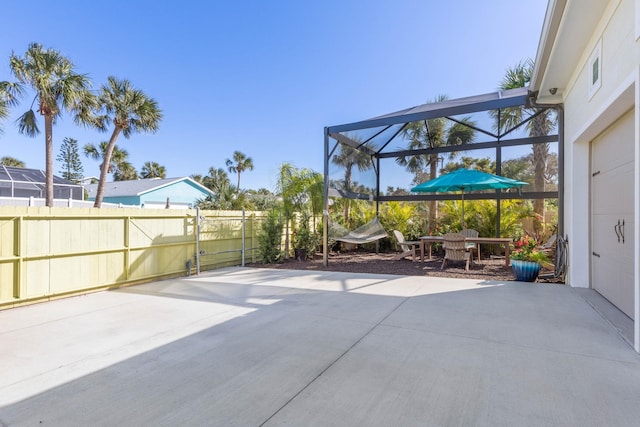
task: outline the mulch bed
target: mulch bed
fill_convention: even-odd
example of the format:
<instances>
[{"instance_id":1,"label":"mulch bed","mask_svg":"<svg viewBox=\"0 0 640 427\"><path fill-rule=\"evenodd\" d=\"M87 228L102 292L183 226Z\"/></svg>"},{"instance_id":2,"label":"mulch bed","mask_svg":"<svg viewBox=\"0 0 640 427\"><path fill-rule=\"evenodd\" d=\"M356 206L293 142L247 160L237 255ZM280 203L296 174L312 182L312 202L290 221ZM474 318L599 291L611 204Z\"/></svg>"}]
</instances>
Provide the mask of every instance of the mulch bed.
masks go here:
<instances>
[{"instance_id":1,"label":"mulch bed","mask_svg":"<svg viewBox=\"0 0 640 427\"><path fill-rule=\"evenodd\" d=\"M432 261L427 260L420 262L419 255L414 263L410 257L400 260L394 260L396 253L392 252L378 253L357 250L343 253L330 253L328 267L322 266L322 254L316 254L311 260L301 261L291 258L279 264L248 264L252 267L265 268L347 272L360 273L386 274L461 278L500 281L512 281L516 279L511 267L505 266L503 257L493 257L472 262L469 271L465 271L465 262L448 263L444 270L440 269L442 262L442 257L434 257ZM543 268L537 282L553 282L553 272Z\"/></svg>"}]
</instances>

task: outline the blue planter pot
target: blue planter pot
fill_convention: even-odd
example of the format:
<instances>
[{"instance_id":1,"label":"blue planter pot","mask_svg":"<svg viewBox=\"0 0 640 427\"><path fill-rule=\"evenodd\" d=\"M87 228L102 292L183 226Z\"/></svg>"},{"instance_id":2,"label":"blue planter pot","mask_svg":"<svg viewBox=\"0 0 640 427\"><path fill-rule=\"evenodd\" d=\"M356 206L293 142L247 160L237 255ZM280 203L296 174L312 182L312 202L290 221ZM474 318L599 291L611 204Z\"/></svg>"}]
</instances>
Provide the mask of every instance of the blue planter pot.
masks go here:
<instances>
[{"instance_id":1,"label":"blue planter pot","mask_svg":"<svg viewBox=\"0 0 640 427\"><path fill-rule=\"evenodd\" d=\"M517 281L534 282L537 278L541 267L540 263L520 260L511 260L511 264Z\"/></svg>"}]
</instances>

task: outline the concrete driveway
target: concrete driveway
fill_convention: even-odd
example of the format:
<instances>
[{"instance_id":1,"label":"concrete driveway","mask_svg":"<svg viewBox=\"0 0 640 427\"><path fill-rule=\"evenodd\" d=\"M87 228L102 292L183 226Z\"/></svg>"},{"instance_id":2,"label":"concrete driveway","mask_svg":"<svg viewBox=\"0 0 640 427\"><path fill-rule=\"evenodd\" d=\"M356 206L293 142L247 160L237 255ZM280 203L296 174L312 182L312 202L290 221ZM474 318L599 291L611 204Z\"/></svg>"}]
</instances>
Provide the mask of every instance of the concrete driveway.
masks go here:
<instances>
[{"instance_id":1,"label":"concrete driveway","mask_svg":"<svg viewBox=\"0 0 640 427\"><path fill-rule=\"evenodd\" d=\"M163 281L54 301L0 312L0 425L19 426L564 426L638 426L640 416L640 357L588 301L596 294L559 285L282 270L227 268L197 276Z\"/></svg>"}]
</instances>

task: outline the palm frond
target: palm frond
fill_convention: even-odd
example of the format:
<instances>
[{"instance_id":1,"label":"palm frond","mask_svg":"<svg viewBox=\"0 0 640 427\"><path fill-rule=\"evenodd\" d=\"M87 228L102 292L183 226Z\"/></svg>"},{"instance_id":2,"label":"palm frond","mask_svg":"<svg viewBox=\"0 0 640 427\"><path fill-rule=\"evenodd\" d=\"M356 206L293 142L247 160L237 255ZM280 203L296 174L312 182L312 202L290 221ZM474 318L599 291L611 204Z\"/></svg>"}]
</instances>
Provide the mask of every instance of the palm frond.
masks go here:
<instances>
[{"instance_id":1,"label":"palm frond","mask_svg":"<svg viewBox=\"0 0 640 427\"><path fill-rule=\"evenodd\" d=\"M142 132L155 133L159 128L159 124L162 118L162 113L156 101L148 97L141 91L133 88L130 81L110 76L107 83L101 89L99 97L99 101L106 113L111 117L112 121L116 127L121 129L122 133L125 138L129 138L133 133Z\"/></svg>"},{"instance_id":2,"label":"palm frond","mask_svg":"<svg viewBox=\"0 0 640 427\"><path fill-rule=\"evenodd\" d=\"M14 106L18 105L20 97L24 95L25 91L23 85L17 82L2 81L0 84L0 104L3 104L7 106Z\"/></svg>"},{"instance_id":3,"label":"palm frond","mask_svg":"<svg viewBox=\"0 0 640 427\"><path fill-rule=\"evenodd\" d=\"M88 143L83 148L84 155L90 158L95 160L99 160L102 157L100 152L96 146L92 144Z\"/></svg>"},{"instance_id":4,"label":"palm frond","mask_svg":"<svg viewBox=\"0 0 640 427\"><path fill-rule=\"evenodd\" d=\"M37 123L35 112L31 108L17 119L18 129L20 133L28 136L33 137L37 136L40 132Z\"/></svg>"}]
</instances>

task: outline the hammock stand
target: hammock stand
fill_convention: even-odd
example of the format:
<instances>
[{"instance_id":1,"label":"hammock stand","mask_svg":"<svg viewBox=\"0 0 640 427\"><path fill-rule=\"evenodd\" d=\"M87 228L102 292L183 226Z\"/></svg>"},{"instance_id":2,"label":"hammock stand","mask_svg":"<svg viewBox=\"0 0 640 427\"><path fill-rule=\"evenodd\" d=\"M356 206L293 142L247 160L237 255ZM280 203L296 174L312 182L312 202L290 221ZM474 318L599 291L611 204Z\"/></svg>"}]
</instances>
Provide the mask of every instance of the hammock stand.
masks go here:
<instances>
[{"instance_id":1,"label":"hammock stand","mask_svg":"<svg viewBox=\"0 0 640 427\"><path fill-rule=\"evenodd\" d=\"M350 232L345 228L338 224L330 222L329 225L329 239L354 244L361 244L374 242L383 238L388 237L388 234L381 224L378 218L376 216L373 220L365 224Z\"/></svg>"}]
</instances>

